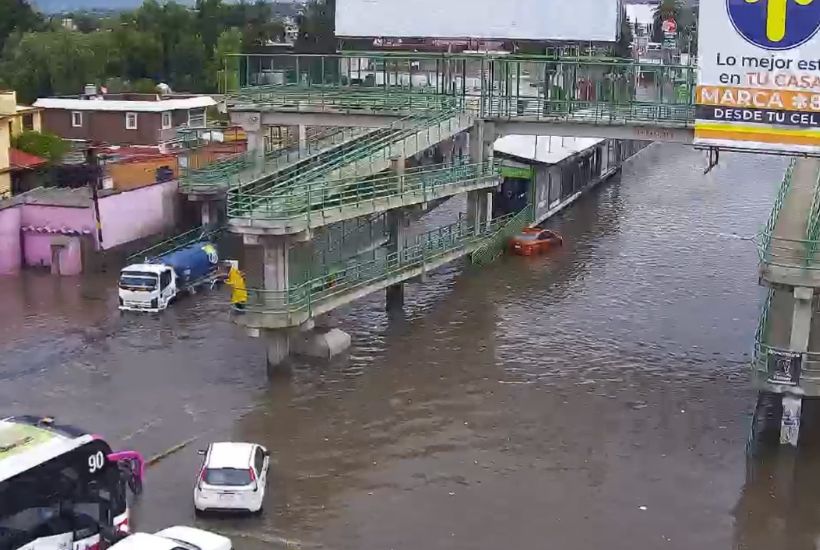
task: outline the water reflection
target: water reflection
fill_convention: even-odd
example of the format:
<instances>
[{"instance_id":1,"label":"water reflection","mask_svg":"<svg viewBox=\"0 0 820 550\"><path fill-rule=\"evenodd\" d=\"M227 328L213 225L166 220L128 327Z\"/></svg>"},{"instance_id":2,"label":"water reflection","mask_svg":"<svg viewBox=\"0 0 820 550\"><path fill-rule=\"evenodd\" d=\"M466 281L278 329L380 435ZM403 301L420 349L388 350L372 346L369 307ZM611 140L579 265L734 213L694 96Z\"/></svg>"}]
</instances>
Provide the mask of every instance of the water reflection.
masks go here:
<instances>
[{"instance_id":1,"label":"water reflection","mask_svg":"<svg viewBox=\"0 0 820 550\"><path fill-rule=\"evenodd\" d=\"M263 346L230 323L220 294L201 294L157 316L119 316L113 282L81 283L29 275L0 289L13 314L1 320L0 415L47 411L151 455L194 437L194 443L151 467L143 500L135 508L141 530L157 529L173 523L196 524L233 533L245 549L281 547L293 539L330 548L383 549L564 548L569 550L654 548L677 549L800 545L804 538L773 539L758 529L764 518L792 522L805 538L814 537L811 480L805 489L775 478L776 490L800 494L799 500L777 502L798 512L790 519L764 497L771 487L755 480L743 489L744 449L753 399L747 368L759 305L755 246L747 240L767 217L785 161L750 155L724 155L717 170L703 177L703 154L684 147L663 144L646 150L624 168L621 180L604 186L551 223L569 242L559 253L538 258L508 258L480 271L459 262L430 274L425 284L408 284L404 315L390 318L381 292L334 314L334 321L354 337L350 357L329 365L296 360L290 377L266 381ZM230 437L266 442L274 457L267 511L261 518L194 519L190 496L199 462L195 447ZM810 454L803 469L819 462ZM456 199L443 208L463 207Z\"/></svg>"},{"instance_id":2,"label":"water reflection","mask_svg":"<svg viewBox=\"0 0 820 550\"><path fill-rule=\"evenodd\" d=\"M746 481L734 512L736 522L735 547L739 550L777 549L800 550L814 550L820 546L820 477L816 474L820 461L820 404L815 400L805 400L803 406L803 417L799 450L779 446L779 411L776 402L772 407L772 414L767 423L762 422L757 444L746 460Z\"/></svg>"}]
</instances>

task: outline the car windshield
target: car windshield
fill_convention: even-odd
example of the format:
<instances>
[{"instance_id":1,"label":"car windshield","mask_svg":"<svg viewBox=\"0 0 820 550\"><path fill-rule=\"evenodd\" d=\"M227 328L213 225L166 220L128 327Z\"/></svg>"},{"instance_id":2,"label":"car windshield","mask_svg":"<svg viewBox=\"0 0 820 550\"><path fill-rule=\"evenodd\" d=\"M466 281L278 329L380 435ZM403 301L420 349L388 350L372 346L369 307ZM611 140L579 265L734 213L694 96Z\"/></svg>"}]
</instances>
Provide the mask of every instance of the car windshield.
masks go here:
<instances>
[{"instance_id":1,"label":"car windshield","mask_svg":"<svg viewBox=\"0 0 820 550\"><path fill-rule=\"evenodd\" d=\"M526 234L522 234L517 237L517 239L526 241L537 240L539 236L539 234L535 234L527 233Z\"/></svg>"},{"instance_id":2,"label":"car windshield","mask_svg":"<svg viewBox=\"0 0 820 550\"><path fill-rule=\"evenodd\" d=\"M245 486L251 484L252 480L249 469L223 468L210 468L205 471L204 482L209 485L220 486Z\"/></svg>"},{"instance_id":3,"label":"car windshield","mask_svg":"<svg viewBox=\"0 0 820 550\"><path fill-rule=\"evenodd\" d=\"M119 284L120 288L131 290L152 290L157 288L157 277L155 274L139 272L123 272L121 275Z\"/></svg>"},{"instance_id":4,"label":"car windshield","mask_svg":"<svg viewBox=\"0 0 820 550\"><path fill-rule=\"evenodd\" d=\"M187 550L201 550L199 546L197 546L192 543L175 538L165 536L163 537L173 541L177 544L179 548Z\"/></svg>"}]
</instances>

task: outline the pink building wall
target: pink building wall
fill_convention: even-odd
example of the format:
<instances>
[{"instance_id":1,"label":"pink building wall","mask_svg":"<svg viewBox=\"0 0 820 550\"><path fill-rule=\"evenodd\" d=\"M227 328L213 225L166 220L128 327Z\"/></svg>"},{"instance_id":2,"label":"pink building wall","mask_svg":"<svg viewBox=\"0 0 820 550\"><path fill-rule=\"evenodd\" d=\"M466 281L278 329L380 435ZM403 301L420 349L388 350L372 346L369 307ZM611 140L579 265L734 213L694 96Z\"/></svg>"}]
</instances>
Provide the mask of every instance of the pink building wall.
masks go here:
<instances>
[{"instance_id":1,"label":"pink building wall","mask_svg":"<svg viewBox=\"0 0 820 550\"><path fill-rule=\"evenodd\" d=\"M54 206L28 203L22 205L22 217L21 222L22 226L47 227L59 230L63 228L73 230L90 230L94 228L94 221L91 208L83 207L74 207Z\"/></svg>"},{"instance_id":2,"label":"pink building wall","mask_svg":"<svg viewBox=\"0 0 820 550\"><path fill-rule=\"evenodd\" d=\"M0 274L13 274L19 272L22 263L27 266L52 266L52 245L59 245L60 275L74 275L82 272L82 239L92 239L97 245L97 235L93 206L89 205L77 207L45 205L32 202L22 203L0 210ZM165 231L176 225L177 182L173 181L101 197L99 203L103 239L101 249L109 249L128 242Z\"/></svg>"},{"instance_id":3,"label":"pink building wall","mask_svg":"<svg viewBox=\"0 0 820 550\"><path fill-rule=\"evenodd\" d=\"M82 262L80 238L53 233L56 232L90 232L94 227L92 208L84 207L70 207L33 204L24 204L19 206L21 209L22 247L25 266L43 266L50 267L52 263L52 245L62 245L60 252L60 275L75 275L82 272ZM49 228L52 232L43 231L43 228Z\"/></svg>"},{"instance_id":4,"label":"pink building wall","mask_svg":"<svg viewBox=\"0 0 820 550\"><path fill-rule=\"evenodd\" d=\"M4 275L15 274L19 272L21 265L21 237L20 233L21 223L21 209L17 207L12 207L0 210L0 275Z\"/></svg>"},{"instance_id":5,"label":"pink building wall","mask_svg":"<svg viewBox=\"0 0 820 550\"><path fill-rule=\"evenodd\" d=\"M52 267L52 273L62 275L77 275L82 273L81 236L65 236L46 233L24 233L23 242L25 265L32 267L37 266L45 266ZM52 246L57 244L61 246L59 254L59 274L52 264Z\"/></svg>"},{"instance_id":6,"label":"pink building wall","mask_svg":"<svg viewBox=\"0 0 820 550\"><path fill-rule=\"evenodd\" d=\"M170 181L104 197L99 200L103 239L101 248L108 249L134 240L163 232L175 226L176 220L177 181Z\"/></svg>"}]
</instances>

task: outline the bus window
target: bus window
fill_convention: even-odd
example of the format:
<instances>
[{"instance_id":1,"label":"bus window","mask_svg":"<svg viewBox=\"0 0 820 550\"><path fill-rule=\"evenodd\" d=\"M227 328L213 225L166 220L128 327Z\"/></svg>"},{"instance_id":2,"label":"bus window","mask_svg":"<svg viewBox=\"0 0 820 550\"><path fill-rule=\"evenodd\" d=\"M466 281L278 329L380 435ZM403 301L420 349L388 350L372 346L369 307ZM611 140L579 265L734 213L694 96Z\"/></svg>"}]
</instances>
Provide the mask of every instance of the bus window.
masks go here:
<instances>
[{"instance_id":1,"label":"bus window","mask_svg":"<svg viewBox=\"0 0 820 550\"><path fill-rule=\"evenodd\" d=\"M121 509L125 498L117 465L108 462L105 458L110 452L110 448L102 441L96 440L69 451L57 457L0 482L0 550L17 550L39 539L67 536L69 543L94 537L100 533L100 525L112 525L113 511ZM112 494L121 495L121 498L111 498Z\"/></svg>"}]
</instances>

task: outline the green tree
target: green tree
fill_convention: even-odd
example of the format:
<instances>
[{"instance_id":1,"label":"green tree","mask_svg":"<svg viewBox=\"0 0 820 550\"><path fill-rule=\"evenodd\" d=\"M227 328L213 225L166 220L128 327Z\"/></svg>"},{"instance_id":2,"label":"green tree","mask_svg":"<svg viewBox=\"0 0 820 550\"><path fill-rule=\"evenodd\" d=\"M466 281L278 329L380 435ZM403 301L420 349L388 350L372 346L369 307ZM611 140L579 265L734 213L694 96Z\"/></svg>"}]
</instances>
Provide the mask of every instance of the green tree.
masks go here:
<instances>
[{"instance_id":1,"label":"green tree","mask_svg":"<svg viewBox=\"0 0 820 550\"><path fill-rule=\"evenodd\" d=\"M222 32L218 38L213 53L211 64L211 68L208 73L209 78L215 79L210 83L212 88L224 92L239 89L239 58L231 56L242 52L242 33L235 27Z\"/></svg>"},{"instance_id":2,"label":"green tree","mask_svg":"<svg viewBox=\"0 0 820 550\"><path fill-rule=\"evenodd\" d=\"M169 74L173 76L170 80L173 88L186 91L193 91L202 90L206 84L207 79L204 70L206 66L206 53L201 38L197 35L184 35L172 50Z\"/></svg>"},{"instance_id":3,"label":"green tree","mask_svg":"<svg viewBox=\"0 0 820 550\"><path fill-rule=\"evenodd\" d=\"M222 0L196 0L196 24L197 30L201 37L205 48L208 52L212 51L216 45L218 37L225 27L224 23L225 15L225 11Z\"/></svg>"},{"instance_id":4,"label":"green tree","mask_svg":"<svg viewBox=\"0 0 820 550\"><path fill-rule=\"evenodd\" d=\"M298 18L299 34L295 46L296 51L302 53L335 53L337 48L335 33L335 0L312 0L306 7L305 12Z\"/></svg>"},{"instance_id":5,"label":"green tree","mask_svg":"<svg viewBox=\"0 0 820 550\"><path fill-rule=\"evenodd\" d=\"M22 100L29 102L44 96L80 93L86 83L102 81L111 54L107 37L99 34L85 34L61 30L44 32L27 33L9 43L0 62L0 74L4 74L9 84L17 90Z\"/></svg>"},{"instance_id":6,"label":"green tree","mask_svg":"<svg viewBox=\"0 0 820 550\"><path fill-rule=\"evenodd\" d=\"M135 12L133 18L139 31L153 35L155 40L159 41L163 55L162 79L173 81L171 77L173 57L178 44L185 38L189 44L196 33L195 19L193 13L183 6L172 1L161 4L154 0L145 0L139 9ZM197 37L201 45L201 39Z\"/></svg>"},{"instance_id":7,"label":"green tree","mask_svg":"<svg viewBox=\"0 0 820 550\"><path fill-rule=\"evenodd\" d=\"M653 32L652 37L655 42L661 42L663 39L662 22L667 19L674 19L679 26L683 23L680 19L681 15L684 10L684 5L682 0L661 0L653 10Z\"/></svg>"},{"instance_id":8,"label":"green tree","mask_svg":"<svg viewBox=\"0 0 820 550\"><path fill-rule=\"evenodd\" d=\"M23 33L43 28L44 20L40 14L34 10L26 0L0 0L0 52L4 49L6 41L13 32Z\"/></svg>"},{"instance_id":9,"label":"green tree","mask_svg":"<svg viewBox=\"0 0 820 550\"><path fill-rule=\"evenodd\" d=\"M335 35L335 0L311 0L304 12L297 20L299 27L299 32L295 46L295 51L301 53L337 53L337 41ZM337 64L323 64L320 59L313 59L307 58L300 65L300 72L307 74L312 81L332 82L338 81L340 77ZM304 75L297 75L296 79L301 79Z\"/></svg>"},{"instance_id":10,"label":"green tree","mask_svg":"<svg viewBox=\"0 0 820 550\"><path fill-rule=\"evenodd\" d=\"M69 145L59 137L53 134L46 132L26 131L17 136L13 141L13 147L30 154L46 159L53 164L59 162L70 149Z\"/></svg>"},{"instance_id":11,"label":"green tree","mask_svg":"<svg viewBox=\"0 0 820 550\"><path fill-rule=\"evenodd\" d=\"M160 80L164 74L164 55L161 44L152 33L138 30L134 25L122 24L111 32L112 47L116 50L120 66L107 72L107 74L119 76L129 81L144 79Z\"/></svg>"},{"instance_id":12,"label":"green tree","mask_svg":"<svg viewBox=\"0 0 820 550\"><path fill-rule=\"evenodd\" d=\"M621 6L621 23L619 37L614 49L615 56L626 58L631 57L633 36L631 24L626 11L625 7Z\"/></svg>"},{"instance_id":13,"label":"green tree","mask_svg":"<svg viewBox=\"0 0 820 550\"><path fill-rule=\"evenodd\" d=\"M100 29L102 25L101 18L90 12L79 12L70 14L74 24L79 32L84 33L90 33Z\"/></svg>"}]
</instances>

